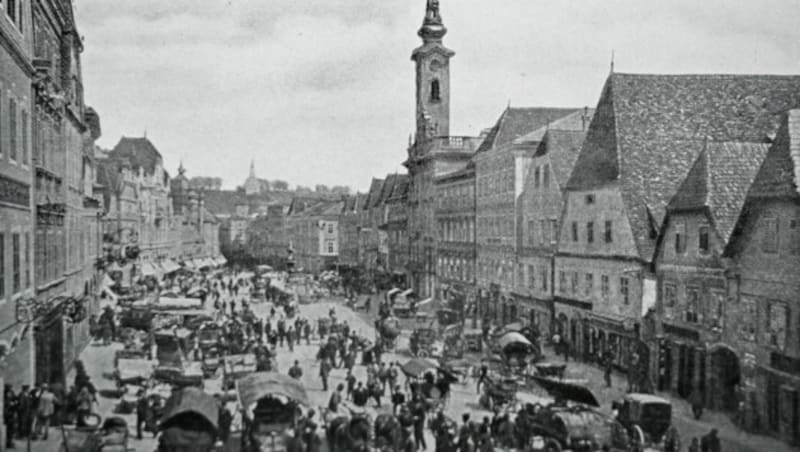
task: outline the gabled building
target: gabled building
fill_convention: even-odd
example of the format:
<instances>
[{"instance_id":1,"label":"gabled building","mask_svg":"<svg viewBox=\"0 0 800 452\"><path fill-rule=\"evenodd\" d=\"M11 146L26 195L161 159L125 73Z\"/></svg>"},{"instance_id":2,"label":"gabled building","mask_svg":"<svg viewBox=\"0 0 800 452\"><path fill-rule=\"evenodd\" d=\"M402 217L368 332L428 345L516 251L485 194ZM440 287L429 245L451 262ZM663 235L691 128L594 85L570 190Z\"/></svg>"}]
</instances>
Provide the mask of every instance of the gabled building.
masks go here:
<instances>
[{"instance_id":1,"label":"gabled building","mask_svg":"<svg viewBox=\"0 0 800 452\"><path fill-rule=\"evenodd\" d=\"M353 270L359 266L358 256L359 244L358 240L360 227L360 219L358 207L359 203L359 199L365 196L360 193L352 195L348 195L343 198L342 205L342 210L339 225L339 262L340 268L345 268Z\"/></svg>"},{"instance_id":2,"label":"gabled building","mask_svg":"<svg viewBox=\"0 0 800 452\"><path fill-rule=\"evenodd\" d=\"M409 279L407 266L409 252L408 231L407 227L408 221L408 210L407 206L409 179L406 174L398 175L393 188L386 201L386 218L385 229L388 239L388 255L387 270L391 276L391 284L395 287L407 287Z\"/></svg>"},{"instance_id":3,"label":"gabled building","mask_svg":"<svg viewBox=\"0 0 800 452\"><path fill-rule=\"evenodd\" d=\"M287 229L293 254L295 268L302 268L310 273L317 274L322 271L335 268L338 260L338 224L342 209L342 202L330 201L319 201L312 204L297 200L293 202L287 216Z\"/></svg>"},{"instance_id":4,"label":"gabled building","mask_svg":"<svg viewBox=\"0 0 800 452\"><path fill-rule=\"evenodd\" d=\"M524 178L537 145L532 137L525 141L514 142L523 136L539 130L541 135L549 123L574 115L580 116L583 112L578 109L548 108L514 108L508 107L490 130L472 159L475 167L476 201L476 242L477 278L482 316L502 325L518 318L517 303L513 295L517 265L516 249L517 199L522 193Z\"/></svg>"},{"instance_id":5,"label":"gabled building","mask_svg":"<svg viewBox=\"0 0 800 452\"><path fill-rule=\"evenodd\" d=\"M740 378L739 384L745 405L744 426L752 430L765 430L793 444L800 444L800 315L800 195L800 110L792 109L781 121L780 127L747 195L744 207L724 254L731 262L731 295L723 313L723 344L711 358L713 366L715 355L728 376ZM727 407L730 386L738 382L725 379L709 382L710 402L721 408ZM784 110L785 104L780 102L775 109ZM795 100L794 96L787 96L783 102ZM709 372L720 371L712 367Z\"/></svg>"},{"instance_id":6,"label":"gabled building","mask_svg":"<svg viewBox=\"0 0 800 452\"><path fill-rule=\"evenodd\" d=\"M656 246L668 205L708 142L764 143L777 128L779 113L800 103L800 77L782 76L708 75L645 75L612 73L607 79L580 154L567 186L566 203L561 221L556 259L555 298L556 328L579 356L591 360L610 350L617 365L628 369L632 378L643 383L649 369L650 350L640 340L643 316L655 306L657 290L655 277L652 272Z\"/></svg>"},{"instance_id":7,"label":"gabled building","mask_svg":"<svg viewBox=\"0 0 800 452\"><path fill-rule=\"evenodd\" d=\"M370 185L369 191L363 201L360 212L359 253L360 263L369 274L374 283L375 273L380 263L379 258L379 213L380 199L385 180L383 179L373 178Z\"/></svg>"},{"instance_id":8,"label":"gabled building","mask_svg":"<svg viewBox=\"0 0 800 452\"><path fill-rule=\"evenodd\" d=\"M586 111L580 124L576 124L570 129L570 124L555 124L546 130L543 136L538 136L538 131L518 139L520 143L532 141L536 148L525 176L522 193L518 198L516 246L518 262L518 275L515 282L513 294L518 305L519 317L538 329L545 337L552 337L553 299L553 269L555 252L557 248L560 216L563 210L566 184L571 174L586 135L584 128L589 124L591 112ZM565 127L561 131L555 127Z\"/></svg>"},{"instance_id":9,"label":"gabled building","mask_svg":"<svg viewBox=\"0 0 800 452\"><path fill-rule=\"evenodd\" d=\"M728 261L724 256L725 249L732 239L735 225L742 211L747 193L767 152L768 145L764 143L707 142L678 190L667 206L666 215L656 249L655 268L659 292L655 309L657 340L649 344L658 354L654 383L658 390L672 391L686 398L694 391L704 394L709 407L723 411L737 410L736 386L739 382L740 371L730 368L727 354L731 352L728 339L730 326L725 324L725 313L730 301L736 299L735 284L731 284Z\"/></svg>"}]
</instances>

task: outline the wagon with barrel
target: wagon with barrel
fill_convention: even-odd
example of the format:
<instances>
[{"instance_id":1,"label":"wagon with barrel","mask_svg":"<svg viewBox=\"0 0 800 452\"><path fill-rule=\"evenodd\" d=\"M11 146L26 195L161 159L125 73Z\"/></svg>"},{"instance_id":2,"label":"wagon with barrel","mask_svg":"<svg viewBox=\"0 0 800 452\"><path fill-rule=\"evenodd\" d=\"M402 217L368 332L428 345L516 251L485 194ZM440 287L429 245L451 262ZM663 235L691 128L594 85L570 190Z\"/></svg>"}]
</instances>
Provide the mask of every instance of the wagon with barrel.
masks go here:
<instances>
[{"instance_id":1,"label":"wagon with barrel","mask_svg":"<svg viewBox=\"0 0 800 452\"><path fill-rule=\"evenodd\" d=\"M232 434L233 443L238 437L241 452L276 452L290 450L299 450L293 448L301 438L291 433L297 421L298 407L310 408L310 402L304 387L297 381L285 375L274 372L255 372L236 381L236 394L241 411L242 423L241 430Z\"/></svg>"}]
</instances>

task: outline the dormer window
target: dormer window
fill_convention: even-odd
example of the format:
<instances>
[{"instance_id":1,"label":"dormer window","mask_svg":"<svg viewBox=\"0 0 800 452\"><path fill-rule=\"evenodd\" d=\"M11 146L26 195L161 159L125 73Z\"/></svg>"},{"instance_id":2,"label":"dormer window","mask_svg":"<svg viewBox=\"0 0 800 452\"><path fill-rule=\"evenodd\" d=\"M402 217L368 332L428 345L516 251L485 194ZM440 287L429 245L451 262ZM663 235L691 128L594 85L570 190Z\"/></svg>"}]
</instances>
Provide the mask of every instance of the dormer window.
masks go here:
<instances>
[{"instance_id":1,"label":"dormer window","mask_svg":"<svg viewBox=\"0 0 800 452\"><path fill-rule=\"evenodd\" d=\"M437 102L441 101L440 84L439 80L434 79L431 83L430 90L430 98L431 102Z\"/></svg>"}]
</instances>

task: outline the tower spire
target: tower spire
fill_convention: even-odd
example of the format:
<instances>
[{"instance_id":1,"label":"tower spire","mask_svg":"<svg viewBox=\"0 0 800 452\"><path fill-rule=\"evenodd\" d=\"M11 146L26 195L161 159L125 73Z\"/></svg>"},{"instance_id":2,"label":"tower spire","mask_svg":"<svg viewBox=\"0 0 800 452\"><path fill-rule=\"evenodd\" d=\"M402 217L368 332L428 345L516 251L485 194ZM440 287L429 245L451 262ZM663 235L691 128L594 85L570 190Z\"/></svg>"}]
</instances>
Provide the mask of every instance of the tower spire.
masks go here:
<instances>
[{"instance_id":1,"label":"tower spire","mask_svg":"<svg viewBox=\"0 0 800 452\"><path fill-rule=\"evenodd\" d=\"M440 42L447 32L447 28L443 24L439 9L439 0L427 0L426 11L422 26L418 32L418 35L422 38L424 42Z\"/></svg>"},{"instance_id":2,"label":"tower spire","mask_svg":"<svg viewBox=\"0 0 800 452\"><path fill-rule=\"evenodd\" d=\"M251 178L255 178L254 160L251 159L251 162L249 176Z\"/></svg>"}]
</instances>

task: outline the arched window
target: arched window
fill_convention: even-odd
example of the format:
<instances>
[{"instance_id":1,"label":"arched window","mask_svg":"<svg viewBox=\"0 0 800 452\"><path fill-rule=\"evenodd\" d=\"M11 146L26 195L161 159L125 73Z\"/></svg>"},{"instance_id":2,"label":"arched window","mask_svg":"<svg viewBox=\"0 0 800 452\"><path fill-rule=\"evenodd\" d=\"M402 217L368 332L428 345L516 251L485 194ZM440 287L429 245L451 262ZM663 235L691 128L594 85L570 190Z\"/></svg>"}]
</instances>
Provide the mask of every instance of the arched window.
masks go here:
<instances>
[{"instance_id":1,"label":"arched window","mask_svg":"<svg viewBox=\"0 0 800 452\"><path fill-rule=\"evenodd\" d=\"M430 97L430 98L432 102L438 102L441 100L440 93L440 84L439 80L435 79L431 82Z\"/></svg>"}]
</instances>

